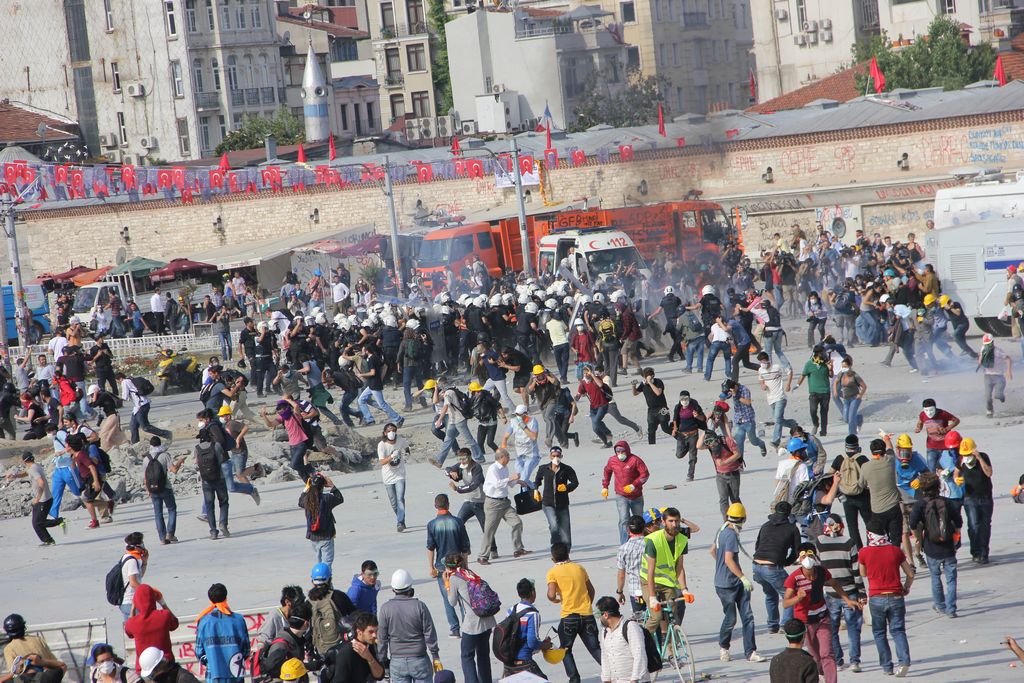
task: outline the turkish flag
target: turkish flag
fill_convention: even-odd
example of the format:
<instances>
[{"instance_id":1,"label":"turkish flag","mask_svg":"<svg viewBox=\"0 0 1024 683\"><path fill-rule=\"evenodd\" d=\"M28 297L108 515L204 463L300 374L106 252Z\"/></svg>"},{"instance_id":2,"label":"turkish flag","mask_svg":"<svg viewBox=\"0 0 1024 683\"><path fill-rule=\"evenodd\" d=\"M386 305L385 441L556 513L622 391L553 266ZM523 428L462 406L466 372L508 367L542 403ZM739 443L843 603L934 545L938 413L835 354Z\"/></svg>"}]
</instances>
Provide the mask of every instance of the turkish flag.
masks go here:
<instances>
[{"instance_id":1,"label":"turkish flag","mask_svg":"<svg viewBox=\"0 0 1024 683\"><path fill-rule=\"evenodd\" d=\"M172 167L171 172L173 185L180 190L183 190L185 186L185 171L184 167Z\"/></svg>"},{"instance_id":2,"label":"turkish flag","mask_svg":"<svg viewBox=\"0 0 1024 683\"><path fill-rule=\"evenodd\" d=\"M658 132L662 137L666 137L665 121L664 120L663 107L661 101L658 104Z\"/></svg>"},{"instance_id":3,"label":"turkish flag","mask_svg":"<svg viewBox=\"0 0 1024 683\"><path fill-rule=\"evenodd\" d=\"M873 81L873 84L876 94L880 94L885 89L886 80L884 75L877 63L877 59L873 56L870 61L869 66L869 74Z\"/></svg>"},{"instance_id":4,"label":"turkish flag","mask_svg":"<svg viewBox=\"0 0 1024 683\"><path fill-rule=\"evenodd\" d=\"M634 156L633 151L632 145L620 145L619 148L620 157L620 161L632 161Z\"/></svg>"},{"instance_id":5,"label":"turkish flag","mask_svg":"<svg viewBox=\"0 0 1024 683\"><path fill-rule=\"evenodd\" d=\"M570 156L573 166L580 166L586 164L586 154L584 150L579 148L576 148L570 151Z\"/></svg>"},{"instance_id":6,"label":"turkish flag","mask_svg":"<svg viewBox=\"0 0 1024 683\"><path fill-rule=\"evenodd\" d=\"M431 182L433 179L433 170L431 164L417 164L417 176L418 182L423 183Z\"/></svg>"},{"instance_id":7,"label":"turkish flag","mask_svg":"<svg viewBox=\"0 0 1024 683\"><path fill-rule=\"evenodd\" d=\"M209 170L209 184L211 189L223 190L224 186L225 172L223 169L218 168Z\"/></svg>"},{"instance_id":8,"label":"turkish flag","mask_svg":"<svg viewBox=\"0 0 1024 683\"><path fill-rule=\"evenodd\" d=\"M534 158L528 155L520 156L519 163L520 161L520 170L521 174L532 174L534 167Z\"/></svg>"},{"instance_id":9,"label":"turkish flag","mask_svg":"<svg viewBox=\"0 0 1024 683\"><path fill-rule=\"evenodd\" d=\"M137 180L134 166L130 165L123 165L121 173L122 182L126 190L131 190L137 188Z\"/></svg>"},{"instance_id":10,"label":"turkish flag","mask_svg":"<svg viewBox=\"0 0 1024 683\"><path fill-rule=\"evenodd\" d=\"M473 178L482 178L484 174L484 168L483 161L479 159L468 159L466 162L466 169L468 177Z\"/></svg>"},{"instance_id":11,"label":"turkish flag","mask_svg":"<svg viewBox=\"0 0 1024 683\"><path fill-rule=\"evenodd\" d=\"M168 169L159 169L157 173L157 189L164 189L171 188L173 185L172 172Z\"/></svg>"},{"instance_id":12,"label":"turkish flag","mask_svg":"<svg viewBox=\"0 0 1024 683\"><path fill-rule=\"evenodd\" d=\"M676 139L677 147L685 147L686 145L686 138L684 137L680 137Z\"/></svg>"},{"instance_id":13,"label":"turkish flag","mask_svg":"<svg viewBox=\"0 0 1024 683\"><path fill-rule=\"evenodd\" d=\"M1001 55L999 55L995 61L993 77L998 81L1000 87L1004 86L1008 81L1004 68Z\"/></svg>"}]
</instances>

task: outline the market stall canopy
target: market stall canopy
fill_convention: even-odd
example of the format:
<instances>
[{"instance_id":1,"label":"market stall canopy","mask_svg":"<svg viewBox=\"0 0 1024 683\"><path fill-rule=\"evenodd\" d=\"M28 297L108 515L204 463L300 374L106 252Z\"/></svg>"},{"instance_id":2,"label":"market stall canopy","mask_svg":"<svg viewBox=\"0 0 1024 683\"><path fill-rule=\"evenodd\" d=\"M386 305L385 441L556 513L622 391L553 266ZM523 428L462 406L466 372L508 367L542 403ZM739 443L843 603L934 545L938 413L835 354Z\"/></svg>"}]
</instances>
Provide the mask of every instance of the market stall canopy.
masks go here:
<instances>
[{"instance_id":1,"label":"market stall canopy","mask_svg":"<svg viewBox=\"0 0 1024 683\"><path fill-rule=\"evenodd\" d=\"M72 283L79 287L94 283L106 275L114 267L110 266L105 266L100 268L85 271L71 278Z\"/></svg>"},{"instance_id":2,"label":"market stall canopy","mask_svg":"<svg viewBox=\"0 0 1024 683\"><path fill-rule=\"evenodd\" d=\"M50 275L49 277L54 281L58 283L70 283L75 276L91 270L90 268L83 266L76 266L62 273Z\"/></svg>"},{"instance_id":3,"label":"market stall canopy","mask_svg":"<svg viewBox=\"0 0 1024 683\"><path fill-rule=\"evenodd\" d=\"M179 278L191 277L214 274L218 270L216 266L208 263L199 262L184 258L179 258L171 261L164 267L154 271L149 276L152 282L156 283L167 281L172 281Z\"/></svg>"},{"instance_id":4,"label":"market stall canopy","mask_svg":"<svg viewBox=\"0 0 1024 683\"><path fill-rule=\"evenodd\" d=\"M128 274L135 278L141 277L167 265L167 262L155 260L140 256L131 259L122 264L115 267L107 274L112 276Z\"/></svg>"},{"instance_id":5,"label":"market stall canopy","mask_svg":"<svg viewBox=\"0 0 1024 683\"><path fill-rule=\"evenodd\" d=\"M297 249L303 251L314 251L334 256L345 257L361 256L380 251L382 236L372 236L355 243L347 242L331 239L320 240L303 246Z\"/></svg>"}]
</instances>

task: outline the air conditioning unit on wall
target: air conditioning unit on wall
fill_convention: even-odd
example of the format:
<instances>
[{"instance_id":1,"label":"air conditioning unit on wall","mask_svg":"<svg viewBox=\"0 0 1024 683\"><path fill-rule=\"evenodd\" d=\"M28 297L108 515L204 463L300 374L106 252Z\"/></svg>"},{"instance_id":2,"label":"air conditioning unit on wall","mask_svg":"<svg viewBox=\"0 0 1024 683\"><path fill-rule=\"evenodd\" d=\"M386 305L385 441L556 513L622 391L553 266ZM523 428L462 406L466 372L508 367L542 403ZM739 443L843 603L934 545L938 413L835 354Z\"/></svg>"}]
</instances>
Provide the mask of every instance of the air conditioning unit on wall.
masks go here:
<instances>
[{"instance_id":1,"label":"air conditioning unit on wall","mask_svg":"<svg viewBox=\"0 0 1024 683\"><path fill-rule=\"evenodd\" d=\"M820 25L823 30L832 30L832 24L831 20L826 18L821 20Z\"/></svg>"},{"instance_id":2,"label":"air conditioning unit on wall","mask_svg":"<svg viewBox=\"0 0 1024 683\"><path fill-rule=\"evenodd\" d=\"M140 83L131 83L126 85L126 94L131 97L144 97L146 94L145 86Z\"/></svg>"},{"instance_id":3,"label":"air conditioning unit on wall","mask_svg":"<svg viewBox=\"0 0 1024 683\"><path fill-rule=\"evenodd\" d=\"M152 136L148 136L140 139L140 146L145 149L154 149L158 147L158 142L156 138Z\"/></svg>"},{"instance_id":4,"label":"air conditioning unit on wall","mask_svg":"<svg viewBox=\"0 0 1024 683\"><path fill-rule=\"evenodd\" d=\"M806 45L807 41L805 36L801 34L794 35L794 44L800 46Z\"/></svg>"},{"instance_id":5,"label":"air conditioning unit on wall","mask_svg":"<svg viewBox=\"0 0 1024 683\"><path fill-rule=\"evenodd\" d=\"M804 21L802 28L804 32L811 33L818 31L818 21Z\"/></svg>"},{"instance_id":6,"label":"air conditioning unit on wall","mask_svg":"<svg viewBox=\"0 0 1024 683\"><path fill-rule=\"evenodd\" d=\"M461 131L462 135L476 135L478 131L476 121L472 120L463 120L461 123Z\"/></svg>"}]
</instances>

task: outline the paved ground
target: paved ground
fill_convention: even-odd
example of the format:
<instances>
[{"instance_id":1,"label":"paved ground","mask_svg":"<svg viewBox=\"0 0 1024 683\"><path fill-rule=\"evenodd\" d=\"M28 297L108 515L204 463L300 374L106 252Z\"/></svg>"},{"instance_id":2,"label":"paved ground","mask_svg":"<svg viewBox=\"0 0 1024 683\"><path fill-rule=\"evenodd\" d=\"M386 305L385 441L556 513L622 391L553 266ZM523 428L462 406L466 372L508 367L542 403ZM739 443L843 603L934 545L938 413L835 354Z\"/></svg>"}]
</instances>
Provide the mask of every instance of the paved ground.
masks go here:
<instances>
[{"instance_id":1,"label":"paved ground","mask_svg":"<svg viewBox=\"0 0 1024 683\"><path fill-rule=\"evenodd\" d=\"M960 552L959 620L940 617L932 613L927 571L921 573L909 599L909 633L913 662L910 675L937 681L993 681L1019 678L1001 641L1019 625L1022 600L1019 578L1024 549L1019 533L1024 512L1007 494L1023 470L1017 455L1024 392L1015 384L994 419L984 418L980 376L971 373L973 366L937 379L908 374L900 358L892 370L879 365L881 350L856 348L856 367L869 385L862 436L869 438L881 427L895 432L911 430L922 398L930 396L965 421L960 432L973 437L994 460L996 497L991 566L972 565L965 549ZM262 488L263 504L257 509L248 497L231 498L232 539L211 542L196 517L198 498L179 499L179 546L153 546L148 582L160 588L178 614L192 614L206 605L205 590L213 580L227 584L234 608L273 605L284 582L306 585L312 557L296 502L300 490L294 483ZM115 524L87 531L84 510L72 514L70 534L51 548L38 548L26 518L0 522L0 546L6 550L0 586L0 612L22 612L31 623L106 616L115 627L120 615L104 603L103 575L120 554L122 535L137 528L152 538L155 534L149 506L137 504L118 509ZM376 471L336 477L347 500L337 511L339 532L335 573L345 586L364 558L376 559L385 579L399 566L410 570L442 633L447 631L436 585L428 576L424 526L432 514L432 496L446 488L442 475L429 465L417 464L409 467L408 530L399 536ZM702 526L687 559L689 583L698 600L687 612L685 623L701 672L735 681L767 681L767 664L718 662L717 630L722 614L712 586L713 564L707 552L720 521L712 468L705 458L699 465L697 482L685 484L683 465L672 457L673 444L662 435L656 446L630 440L654 472L646 494L647 505L673 505ZM565 454L584 482L572 499L574 558L588 569L599 595L614 593L615 505L600 498L600 473L609 452L589 444L589 425L583 424L584 445ZM547 532L542 514L525 518L525 541L534 554L512 561L507 530L500 531L501 559L481 572L511 605L516 581L525 575L541 584L551 563L545 551ZM751 448L741 490L751 518L742 536L750 551L773 489L774 455L763 460ZM721 369L710 384L662 361L653 363L672 397L686 387L707 407L717 393ZM762 593L755 585L754 608L760 653L771 656L784 645L780 637L767 635ZM864 674L841 673L843 680L883 681L869 629L864 631ZM158 421L175 412L183 415L196 404L183 398L159 399ZM635 420L642 414L642 398L631 398L622 381L617 393L622 411ZM580 646L576 657L586 680L597 681L599 669ZM442 660L458 671L458 641L442 639ZM840 452L845 430L836 422L825 441L830 455ZM799 389L790 401L792 416L807 421L805 392ZM764 400L749 372L743 371L753 390L759 418L768 415ZM557 608L541 598L538 604L546 625L557 621ZM420 410L411 416L405 430L422 430L428 415ZM790 357L801 366L807 351L792 347ZM545 666L555 681L566 680L562 669ZM481 534L475 525L469 528L474 547Z\"/></svg>"}]
</instances>

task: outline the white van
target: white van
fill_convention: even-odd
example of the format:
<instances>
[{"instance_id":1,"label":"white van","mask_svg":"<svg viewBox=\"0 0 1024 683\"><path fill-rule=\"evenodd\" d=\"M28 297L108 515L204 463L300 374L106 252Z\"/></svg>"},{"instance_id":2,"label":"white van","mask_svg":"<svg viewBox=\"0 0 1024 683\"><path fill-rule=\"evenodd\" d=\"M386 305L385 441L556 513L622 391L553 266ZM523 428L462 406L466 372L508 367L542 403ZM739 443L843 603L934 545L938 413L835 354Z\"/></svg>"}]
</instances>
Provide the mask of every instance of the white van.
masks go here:
<instances>
[{"instance_id":1,"label":"white van","mask_svg":"<svg viewBox=\"0 0 1024 683\"><path fill-rule=\"evenodd\" d=\"M635 265L638 273L650 280L652 273L630 237L623 232L603 228L585 229L559 230L541 238L537 246L538 256L538 274L557 274L564 261L575 277L585 273L591 283L609 278L620 265ZM569 258L569 248L575 248L576 258Z\"/></svg>"}]
</instances>

